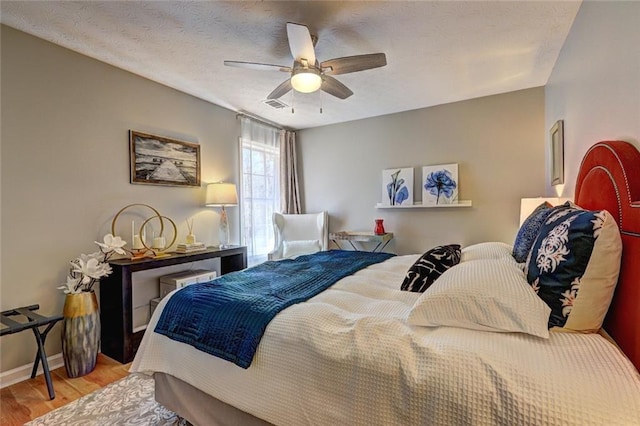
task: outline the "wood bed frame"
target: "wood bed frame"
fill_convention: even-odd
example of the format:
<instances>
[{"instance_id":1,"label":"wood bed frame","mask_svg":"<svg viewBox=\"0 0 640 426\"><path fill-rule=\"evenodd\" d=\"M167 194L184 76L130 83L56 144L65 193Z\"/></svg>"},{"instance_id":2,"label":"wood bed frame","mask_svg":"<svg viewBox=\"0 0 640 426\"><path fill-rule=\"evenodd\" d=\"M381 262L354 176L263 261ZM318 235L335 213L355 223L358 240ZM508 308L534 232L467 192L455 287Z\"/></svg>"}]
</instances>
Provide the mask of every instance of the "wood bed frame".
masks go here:
<instances>
[{"instance_id":1,"label":"wood bed frame","mask_svg":"<svg viewBox=\"0 0 640 426\"><path fill-rule=\"evenodd\" d=\"M614 297L605 321L604 328L635 366L640 371L640 151L630 143L619 141L606 141L597 143L589 149L584 158L578 175L575 193L575 203L586 209L593 210L606 209L616 218L620 228L623 246L621 270ZM156 400L171 410L197 424L218 425L269 425L264 421L221 402L175 377L162 373L155 373L156 383Z\"/></svg>"}]
</instances>

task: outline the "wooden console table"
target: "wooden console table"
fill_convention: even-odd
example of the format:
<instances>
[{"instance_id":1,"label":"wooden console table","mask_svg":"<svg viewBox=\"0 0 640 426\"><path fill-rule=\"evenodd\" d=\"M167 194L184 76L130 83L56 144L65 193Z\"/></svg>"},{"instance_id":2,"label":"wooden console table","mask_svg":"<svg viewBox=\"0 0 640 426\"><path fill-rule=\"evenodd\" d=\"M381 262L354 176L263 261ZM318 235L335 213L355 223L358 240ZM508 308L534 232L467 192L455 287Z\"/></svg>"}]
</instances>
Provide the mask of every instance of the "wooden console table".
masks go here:
<instances>
[{"instance_id":1,"label":"wooden console table","mask_svg":"<svg viewBox=\"0 0 640 426\"><path fill-rule=\"evenodd\" d=\"M185 254L173 253L169 256L160 258L148 258L136 260L126 259L117 259L109 262L113 270L112 274L101 280L100 287L101 346L102 353L122 363L132 362L145 331L133 332L132 284L133 286L132 274L135 272L209 259L220 258L220 274L242 270L247 267L247 251L245 246L232 246L224 249L212 248L197 252Z\"/></svg>"}]
</instances>

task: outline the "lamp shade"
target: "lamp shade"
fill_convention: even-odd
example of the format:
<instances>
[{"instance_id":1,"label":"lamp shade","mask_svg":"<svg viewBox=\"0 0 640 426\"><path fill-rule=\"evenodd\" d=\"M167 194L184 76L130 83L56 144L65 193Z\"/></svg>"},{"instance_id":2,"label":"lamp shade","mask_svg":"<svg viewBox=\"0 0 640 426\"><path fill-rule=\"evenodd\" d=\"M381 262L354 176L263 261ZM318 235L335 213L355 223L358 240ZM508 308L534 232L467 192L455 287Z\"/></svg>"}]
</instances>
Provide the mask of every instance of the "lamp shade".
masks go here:
<instances>
[{"instance_id":1,"label":"lamp shade","mask_svg":"<svg viewBox=\"0 0 640 426\"><path fill-rule=\"evenodd\" d=\"M540 197L536 198L521 198L520 219L520 225L522 225L529 215L541 204L546 201L553 206L559 205L571 200L570 198L547 198Z\"/></svg>"},{"instance_id":2,"label":"lamp shade","mask_svg":"<svg viewBox=\"0 0 640 426\"><path fill-rule=\"evenodd\" d=\"M311 68L305 69L295 70L291 78L291 84L294 89L299 92L304 93L311 93L316 91L321 88L322 83L322 79L319 73L316 69Z\"/></svg>"},{"instance_id":3,"label":"lamp shade","mask_svg":"<svg viewBox=\"0 0 640 426\"><path fill-rule=\"evenodd\" d=\"M236 185L231 183L212 183L207 186L205 205L209 207L237 205L238 201Z\"/></svg>"}]
</instances>

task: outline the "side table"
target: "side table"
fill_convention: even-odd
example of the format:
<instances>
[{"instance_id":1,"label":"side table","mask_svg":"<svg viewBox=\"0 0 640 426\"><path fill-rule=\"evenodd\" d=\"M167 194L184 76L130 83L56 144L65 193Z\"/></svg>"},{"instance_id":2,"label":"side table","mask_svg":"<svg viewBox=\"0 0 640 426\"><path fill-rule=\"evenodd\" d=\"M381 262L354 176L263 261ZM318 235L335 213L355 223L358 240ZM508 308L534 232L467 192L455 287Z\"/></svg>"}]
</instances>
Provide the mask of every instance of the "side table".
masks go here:
<instances>
[{"instance_id":1,"label":"side table","mask_svg":"<svg viewBox=\"0 0 640 426\"><path fill-rule=\"evenodd\" d=\"M341 249L340 241L347 241L353 249L357 251L364 251L361 244L357 247L354 243L376 243L375 247L368 251L375 252L381 252L394 237L393 233L387 233L378 235L371 232L340 231L335 233L330 233L329 238Z\"/></svg>"}]
</instances>

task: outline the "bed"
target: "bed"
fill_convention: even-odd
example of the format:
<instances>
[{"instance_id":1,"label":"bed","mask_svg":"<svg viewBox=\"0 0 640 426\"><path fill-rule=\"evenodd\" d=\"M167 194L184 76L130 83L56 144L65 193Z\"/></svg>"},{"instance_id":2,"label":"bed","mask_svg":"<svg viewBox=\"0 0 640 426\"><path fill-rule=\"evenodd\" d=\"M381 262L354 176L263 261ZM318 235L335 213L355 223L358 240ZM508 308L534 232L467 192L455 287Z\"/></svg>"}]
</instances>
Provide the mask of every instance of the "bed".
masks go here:
<instances>
[{"instance_id":1,"label":"bed","mask_svg":"<svg viewBox=\"0 0 640 426\"><path fill-rule=\"evenodd\" d=\"M460 263L443 273L425 293L399 291L400 283L420 255L397 256L367 267L341 280L307 301L290 306L272 318L247 369L155 332L146 332L130 371L155 375L157 401L197 425L234 424L322 425L497 424L640 424L640 270L640 152L628 142L610 141L597 143L585 154L577 180L575 204L589 211L607 210L618 235L610 244L620 244L622 255L609 296L610 308L602 312L605 333L594 332L599 322L582 326L591 332L564 332L559 325L549 331L547 325L555 315L569 314L567 323L575 328L583 312L595 311L578 305L574 286L563 292L563 306L549 308L533 290L539 282L511 285L512 280L528 278L537 265L528 261L524 272L515 277L518 266L506 243L485 243L462 248ZM153 331L169 299L164 298L147 328ZM572 206L562 214L583 215ZM533 244L543 246L548 239L535 238ZM579 295L586 297L588 288L583 282Z\"/></svg>"}]
</instances>

